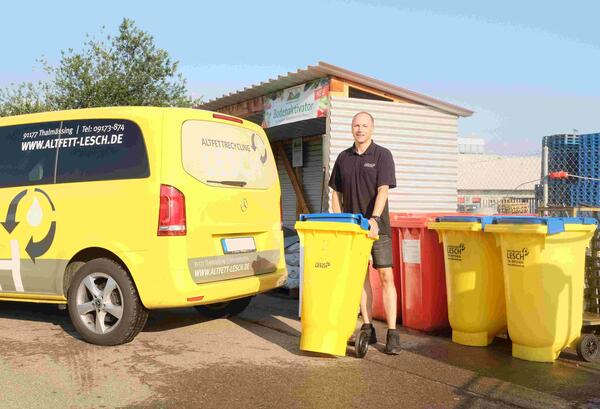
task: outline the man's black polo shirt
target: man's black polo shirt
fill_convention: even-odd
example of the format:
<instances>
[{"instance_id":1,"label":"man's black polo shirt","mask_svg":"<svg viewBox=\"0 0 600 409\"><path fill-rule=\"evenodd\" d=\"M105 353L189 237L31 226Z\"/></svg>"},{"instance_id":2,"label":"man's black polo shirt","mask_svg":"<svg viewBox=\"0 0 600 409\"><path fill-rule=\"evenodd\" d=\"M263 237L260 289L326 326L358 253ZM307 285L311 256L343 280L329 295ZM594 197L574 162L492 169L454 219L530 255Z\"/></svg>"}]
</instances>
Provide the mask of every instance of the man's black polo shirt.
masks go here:
<instances>
[{"instance_id":1,"label":"man's black polo shirt","mask_svg":"<svg viewBox=\"0 0 600 409\"><path fill-rule=\"evenodd\" d=\"M343 202L342 206L343 212L354 213L362 213L366 218L371 218L377 195L377 189L383 185L388 185L390 189L396 187L395 168L392 154L389 150L372 142L365 152L361 155L356 152L354 144L349 148L341 152L337 158L328 185L334 190L342 193ZM381 215L380 233L390 235L390 227L388 201Z\"/></svg>"}]
</instances>

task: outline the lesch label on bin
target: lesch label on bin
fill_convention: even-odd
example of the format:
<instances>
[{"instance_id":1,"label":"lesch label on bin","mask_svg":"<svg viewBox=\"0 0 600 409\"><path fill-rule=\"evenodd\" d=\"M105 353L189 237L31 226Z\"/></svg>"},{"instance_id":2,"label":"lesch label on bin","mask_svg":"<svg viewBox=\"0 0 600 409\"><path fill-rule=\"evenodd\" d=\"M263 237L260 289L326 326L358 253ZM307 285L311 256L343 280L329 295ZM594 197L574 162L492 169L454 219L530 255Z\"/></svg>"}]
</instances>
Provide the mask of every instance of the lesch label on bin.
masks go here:
<instances>
[{"instance_id":1,"label":"lesch label on bin","mask_svg":"<svg viewBox=\"0 0 600 409\"><path fill-rule=\"evenodd\" d=\"M462 255L466 248L465 243L461 243L457 245L447 245L447 257L449 260L462 261Z\"/></svg>"},{"instance_id":2,"label":"lesch label on bin","mask_svg":"<svg viewBox=\"0 0 600 409\"><path fill-rule=\"evenodd\" d=\"M421 263L420 240L402 240L402 250L403 262L408 263L419 264Z\"/></svg>"},{"instance_id":3,"label":"lesch label on bin","mask_svg":"<svg viewBox=\"0 0 600 409\"><path fill-rule=\"evenodd\" d=\"M529 253L528 248L521 248L523 249L516 250L508 249L506 254L507 260L507 265L515 267L525 267L525 260Z\"/></svg>"},{"instance_id":4,"label":"lesch label on bin","mask_svg":"<svg viewBox=\"0 0 600 409\"><path fill-rule=\"evenodd\" d=\"M317 268L322 269L326 269L330 267L331 265L332 264L328 261L317 261L316 263L315 261L314 267Z\"/></svg>"}]
</instances>

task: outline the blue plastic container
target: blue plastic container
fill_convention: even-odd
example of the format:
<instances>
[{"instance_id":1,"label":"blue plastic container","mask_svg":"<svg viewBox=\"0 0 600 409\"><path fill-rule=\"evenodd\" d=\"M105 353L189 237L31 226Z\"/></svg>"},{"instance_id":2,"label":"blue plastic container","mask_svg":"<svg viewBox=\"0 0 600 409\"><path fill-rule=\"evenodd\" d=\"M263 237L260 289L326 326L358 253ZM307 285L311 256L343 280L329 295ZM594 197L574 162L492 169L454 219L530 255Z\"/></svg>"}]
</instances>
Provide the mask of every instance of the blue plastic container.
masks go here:
<instances>
[{"instance_id":1,"label":"blue plastic container","mask_svg":"<svg viewBox=\"0 0 600 409\"><path fill-rule=\"evenodd\" d=\"M436 222L459 222L478 223L482 225L482 229L485 230L486 225L494 223L495 216L445 216L436 218Z\"/></svg>"},{"instance_id":2,"label":"blue plastic container","mask_svg":"<svg viewBox=\"0 0 600 409\"><path fill-rule=\"evenodd\" d=\"M317 213L313 214L301 214L299 218L300 221L327 222L331 222L350 223L359 225L363 230L369 230L369 225L368 220L362 214L342 213Z\"/></svg>"},{"instance_id":3,"label":"blue plastic container","mask_svg":"<svg viewBox=\"0 0 600 409\"><path fill-rule=\"evenodd\" d=\"M494 218L494 224L540 224L548 226L548 234L550 235L565 232L565 224L574 224L595 225L599 224L597 220L592 218L576 217L546 217L524 216L499 216Z\"/></svg>"}]
</instances>

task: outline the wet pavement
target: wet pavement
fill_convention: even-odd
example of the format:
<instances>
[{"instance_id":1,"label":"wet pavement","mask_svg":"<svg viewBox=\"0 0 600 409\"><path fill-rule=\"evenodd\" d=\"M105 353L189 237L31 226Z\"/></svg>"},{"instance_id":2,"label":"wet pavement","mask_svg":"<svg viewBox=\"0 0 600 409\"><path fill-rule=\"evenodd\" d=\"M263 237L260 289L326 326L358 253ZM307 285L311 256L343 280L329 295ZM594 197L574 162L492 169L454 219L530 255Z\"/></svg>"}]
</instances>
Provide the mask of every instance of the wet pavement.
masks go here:
<instances>
[{"instance_id":1,"label":"wet pavement","mask_svg":"<svg viewBox=\"0 0 600 409\"><path fill-rule=\"evenodd\" d=\"M354 359L352 346L344 358L306 356L299 351L300 324L297 318L297 301L274 295L264 295L256 298L241 316L233 319L205 320L193 308L153 312L143 332L130 344L117 347L98 347L81 341L71 325L66 312L47 305L0 303L0 386L2 393L1 408L111 408L116 407L139 408L271 408L365 408L600 408L600 364L581 363L573 351L565 351L555 364L534 363L511 358L509 341L498 338L489 348L471 348L451 343L447 333L434 336L402 331L402 352L396 357L382 354L382 342L370 348L365 359ZM378 340L383 341L385 329L378 323Z\"/></svg>"}]
</instances>

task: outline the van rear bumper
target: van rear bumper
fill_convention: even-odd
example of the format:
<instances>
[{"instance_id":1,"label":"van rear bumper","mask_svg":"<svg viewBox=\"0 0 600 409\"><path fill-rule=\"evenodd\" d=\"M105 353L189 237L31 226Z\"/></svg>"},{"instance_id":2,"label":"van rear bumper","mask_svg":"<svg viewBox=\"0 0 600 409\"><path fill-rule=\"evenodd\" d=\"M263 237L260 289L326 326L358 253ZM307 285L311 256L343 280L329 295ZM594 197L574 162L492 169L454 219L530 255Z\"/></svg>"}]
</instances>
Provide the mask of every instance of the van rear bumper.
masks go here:
<instances>
[{"instance_id":1,"label":"van rear bumper","mask_svg":"<svg viewBox=\"0 0 600 409\"><path fill-rule=\"evenodd\" d=\"M272 273L208 283L202 284L195 284L184 289L166 288L159 294L152 296L141 294L142 301L145 307L149 309L154 309L184 307L215 303L254 295L274 289L282 286L287 278L287 272L285 267Z\"/></svg>"}]
</instances>

